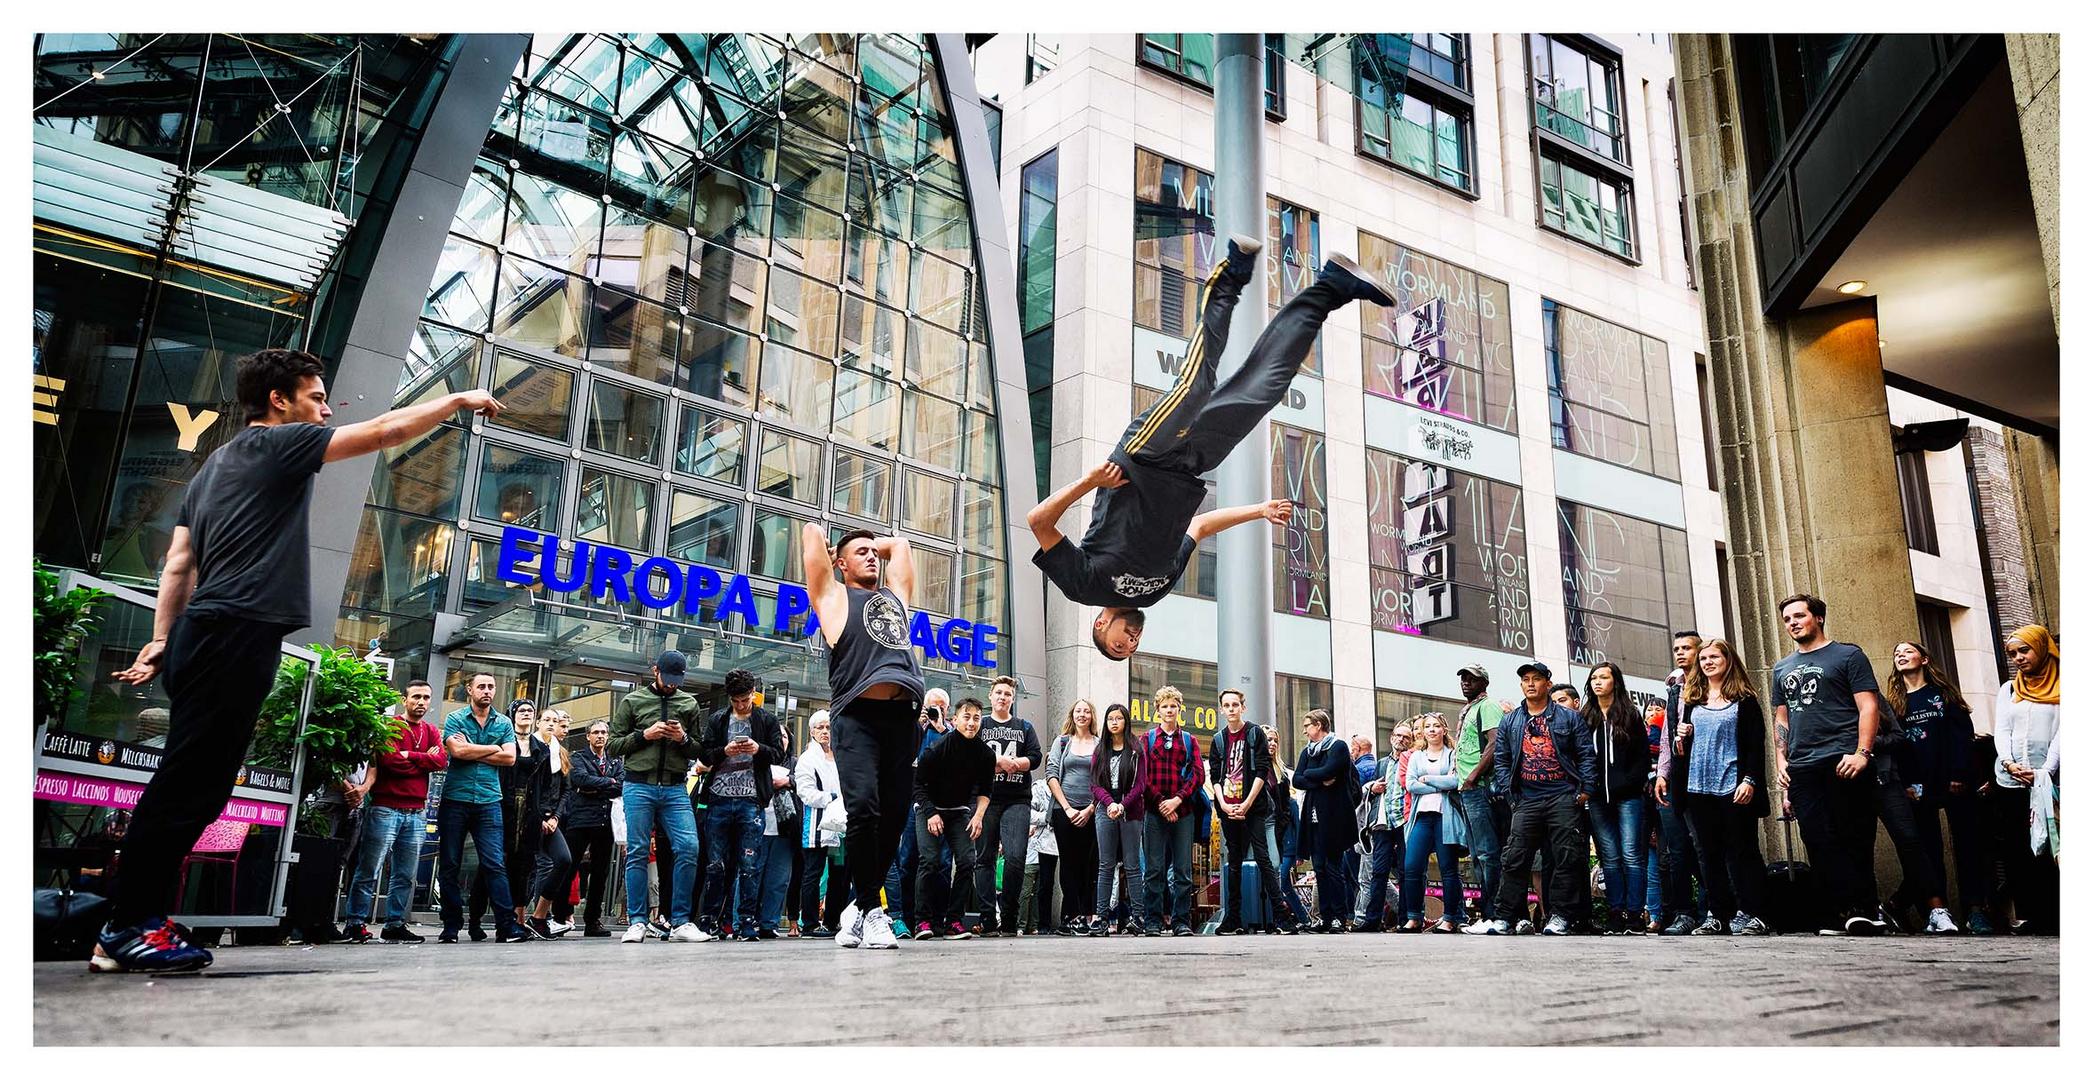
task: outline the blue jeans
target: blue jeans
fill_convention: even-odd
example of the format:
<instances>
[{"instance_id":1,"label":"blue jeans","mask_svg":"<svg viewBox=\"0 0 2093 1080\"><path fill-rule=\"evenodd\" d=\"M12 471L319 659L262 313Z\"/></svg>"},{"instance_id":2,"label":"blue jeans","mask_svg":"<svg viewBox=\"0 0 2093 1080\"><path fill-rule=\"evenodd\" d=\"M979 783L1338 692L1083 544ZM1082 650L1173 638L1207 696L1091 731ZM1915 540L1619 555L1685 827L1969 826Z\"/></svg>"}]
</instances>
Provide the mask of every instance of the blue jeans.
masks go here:
<instances>
[{"instance_id":1,"label":"blue jeans","mask_svg":"<svg viewBox=\"0 0 2093 1080\"><path fill-rule=\"evenodd\" d=\"M761 893L762 856L765 844L762 805L744 799L717 799L708 806L705 840L707 854L703 919L707 925L732 926L751 933L756 929Z\"/></svg>"},{"instance_id":2,"label":"blue jeans","mask_svg":"<svg viewBox=\"0 0 2093 1080\"><path fill-rule=\"evenodd\" d=\"M1387 906L1386 891L1391 875L1397 872L1404 848L1404 833L1398 828L1370 830L1373 845L1370 860L1365 903L1359 916L1369 925L1378 926L1383 923ZM1399 900L1404 908L1412 907L1412 887L1405 872L1401 882Z\"/></svg>"},{"instance_id":3,"label":"blue jeans","mask_svg":"<svg viewBox=\"0 0 2093 1080\"><path fill-rule=\"evenodd\" d=\"M460 876L465 839L470 834L485 877L499 935L506 936L517 933L513 901L506 872L502 809L500 803L472 804L446 799L439 803L439 867L441 875L441 915L445 933L454 936L462 928L468 885ZM640 890L644 898L646 884L642 875Z\"/></svg>"},{"instance_id":4,"label":"blue jeans","mask_svg":"<svg viewBox=\"0 0 2093 1080\"><path fill-rule=\"evenodd\" d=\"M363 926L371 913L380 866L389 866L386 927L405 927L414 889L421 844L426 832L425 811L418 809L408 811L373 805L364 810L361 838L350 888L346 924L351 927Z\"/></svg>"},{"instance_id":5,"label":"blue jeans","mask_svg":"<svg viewBox=\"0 0 2093 1080\"><path fill-rule=\"evenodd\" d=\"M762 837L761 890L756 922L760 929L774 929L779 925L792 875L793 849L797 844L797 836L781 834ZM818 866L811 871L818 874Z\"/></svg>"},{"instance_id":6,"label":"blue jeans","mask_svg":"<svg viewBox=\"0 0 2093 1080\"><path fill-rule=\"evenodd\" d=\"M1166 821L1162 814L1151 809L1143 818L1143 852L1147 921L1189 921L1193 888L1191 877L1194 822L1192 813L1183 813L1176 822Z\"/></svg>"},{"instance_id":7,"label":"blue jeans","mask_svg":"<svg viewBox=\"0 0 2093 1080\"><path fill-rule=\"evenodd\" d=\"M1646 878L1644 840L1646 825L1643 797L1637 796L1613 804L1591 803L1588 808L1592 831L1603 873L1607 905L1610 910L1640 917L1645 914Z\"/></svg>"},{"instance_id":8,"label":"blue jeans","mask_svg":"<svg viewBox=\"0 0 2093 1080\"><path fill-rule=\"evenodd\" d=\"M1496 895L1501 862L1500 843L1489 791L1485 787L1459 791L1460 805L1468 835L1468 846L1481 895L1481 910L1487 918Z\"/></svg>"},{"instance_id":9,"label":"blue jeans","mask_svg":"<svg viewBox=\"0 0 2093 1080\"><path fill-rule=\"evenodd\" d=\"M698 841L694 814L688 794L681 784L658 785L626 781L622 793L628 838L625 859L625 881L628 921L643 922L647 919L649 841L658 826L668 838L673 865L667 917L672 927L678 927L691 920L691 906L696 883Z\"/></svg>"},{"instance_id":10,"label":"blue jeans","mask_svg":"<svg viewBox=\"0 0 2093 1080\"><path fill-rule=\"evenodd\" d=\"M1298 827L1289 827L1281 837L1275 816L1267 818L1265 826L1268 847L1277 852L1279 877L1283 887L1282 896L1289 912L1297 924L1309 923L1309 916L1293 884L1291 874L1293 866L1297 859Z\"/></svg>"},{"instance_id":11,"label":"blue jeans","mask_svg":"<svg viewBox=\"0 0 2093 1080\"><path fill-rule=\"evenodd\" d=\"M1438 858L1445 920L1452 925L1461 925L1465 919L1465 903L1457 856L1452 845L1445 842L1444 819L1440 811L1419 812L1409 827L1402 870L1401 896L1407 920L1422 920L1424 908L1424 879L1427 861L1435 852Z\"/></svg>"},{"instance_id":12,"label":"blue jeans","mask_svg":"<svg viewBox=\"0 0 2093 1080\"><path fill-rule=\"evenodd\" d=\"M1662 853L1661 826L1653 799L1645 802L1645 819L1642 830L1645 852L1645 913L1652 918L1656 917L1663 911L1662 888L1664 865Z\"/></svg>"}]
</instances>

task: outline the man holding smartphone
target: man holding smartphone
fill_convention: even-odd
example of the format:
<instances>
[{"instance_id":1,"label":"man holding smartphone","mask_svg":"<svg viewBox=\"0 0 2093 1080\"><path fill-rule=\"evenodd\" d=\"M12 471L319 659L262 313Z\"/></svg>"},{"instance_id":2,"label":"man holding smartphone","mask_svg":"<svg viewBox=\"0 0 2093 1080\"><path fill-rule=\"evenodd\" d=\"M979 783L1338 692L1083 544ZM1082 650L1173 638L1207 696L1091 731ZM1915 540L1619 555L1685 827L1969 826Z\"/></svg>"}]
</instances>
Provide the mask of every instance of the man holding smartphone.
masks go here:
<instances>
[{"instance_id":1,"label":"man holding smartphone","mask_svg":"<svg viewBox=\"0 0 2093 1080\"><path fill-rule=\"evenodd\" d=\"M671 942L703 942L710 938L691 921L697 868L697 840L695 816L683 782L698 751L695 728L698 712L697 700L681 688L688 668L684 654L669 649L657 658L650 683L621 700L613 710L605 754L625 758L626 776L622 791L629 843L624 864L629 927L621 941L636 944L646 939L648 838L658 827L666 834L673 860L673 879L664 874Z\"/></svg>"},{"instance_id":2,"label":"man holding smartphone","mask_svg":"<svg viewBox=\"0 0 2093 1080\"><path fill-rule=\"evenodd\" d=\"M758 678L750 670L738 668L727 673L724 686L730 703L707 719L697 752L698 760L711 769L707 817L706 909L699 929L722 939L756 940L759 934L759 851L764 842L763 810L772 797L771 766L786 763L783 729L769 712L753 703Z\"/></svg>"}]
</instances>

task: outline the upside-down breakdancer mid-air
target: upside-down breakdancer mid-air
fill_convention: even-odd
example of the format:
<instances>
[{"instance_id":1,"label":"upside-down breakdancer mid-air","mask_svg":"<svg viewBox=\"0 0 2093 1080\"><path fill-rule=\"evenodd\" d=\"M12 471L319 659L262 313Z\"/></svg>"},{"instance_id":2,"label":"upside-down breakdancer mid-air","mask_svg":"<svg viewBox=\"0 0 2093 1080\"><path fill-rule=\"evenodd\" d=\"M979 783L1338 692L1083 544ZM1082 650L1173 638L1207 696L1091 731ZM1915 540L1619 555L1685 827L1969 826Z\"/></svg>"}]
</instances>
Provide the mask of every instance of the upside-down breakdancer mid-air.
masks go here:
<instances>
[{"instance_id":1,"label":"upside-down breakdancer mid-air","mask_svg":"<svg viewBox=\"0 0 2093 1080\"><path fill-rule=\"evenodd\" d=\"M1041 549L1033 560L1075 603L1102 607L1093 624L1093 640L1101 653L1120 661L1135 653L1145 622L1144 609L1169 591L1202 539L1259 517L1280 525L1291 520L1292 503L1281 499L1195 514L1206 492L1201 475L1217 466L1283 397L1329 314L1355 299L1392 307L1395 298L1342 255L1332 256L1314 282L1278 311L1237 372L1216 388L1214 368L1227 340L1232 309L1254 273L1260 241L1236 235L1205 283L1200 323L1175 386L1127 428L1107 460L1033 509L1027 519ZM1099 489L1088 531L1078 545L1056 528L1061 515L1093 488Z\"/></svg>"}]
</instances>

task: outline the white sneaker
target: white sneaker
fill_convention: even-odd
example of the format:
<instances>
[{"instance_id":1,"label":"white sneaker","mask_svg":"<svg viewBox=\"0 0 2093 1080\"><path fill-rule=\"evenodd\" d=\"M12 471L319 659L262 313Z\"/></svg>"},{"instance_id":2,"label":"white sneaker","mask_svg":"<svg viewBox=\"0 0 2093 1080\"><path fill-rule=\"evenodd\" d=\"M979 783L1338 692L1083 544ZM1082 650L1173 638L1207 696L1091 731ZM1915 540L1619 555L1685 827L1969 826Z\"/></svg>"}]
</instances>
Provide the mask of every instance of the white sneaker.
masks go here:
<instances>
[{"instance_id":1,"label":"white sneaker","mask_svg":"<svg viewBox=\"0 0 2093 1080\"><path fill-rule=\"evenodd\" d=\"M1959 934L1959 928L1953 920L1947 909L1937 907L1931 909L1924 931L1929 934Z\"/></svg>"},{"instance_id":2,"label":"white sneaker","mask_svg":"<svg viewBox=\"0 0 2093 1080\"><path fill-rule=\"evenodd\" d=\"M860 945L865 927L865 917L854 902L847 905L841 914L835 940L840 947L849 948L856 948Z\"/></svg>"},{"instance_id":3,"label":"white sneaker","mask_svg":"<svg viewBox=\"0 0 2093 1080\"><path fill-rule=\"evenodd\" d=\"M621 943L642 943L648 938L648 930L645 922L632 922L621 938Z\"/></svg>"},{"instance_id":4,"label":"white sneaker","mask_svg":"<svg viewBox=\"0 0 2093 1080\"><path fill-rule=\"evenodd\" d=\"M1505 921L1494 919L1482 919L1462 927L1462 934L1477 935L1499 936L1509 934L1511 929Z\"/></svg>"},{"instance_id":5,"label":"white sneaker","mask_svg":"<svg viewBox=\"0 0 2093 1080\"><path fill-rule=\"evenodd\" d=\"M549 920L548 927L552 935L556 937L569 933L574 929L574 924L571 920L565 921Z\"/></svg>"},{"instance_id":6,"label":"white sneaker","mask_svg":"<svg viewBox=\"0 0 2093 1080\"><path fill-rule=\"evenodd\" d=\"M861 937L863 947L869 949L898 949L898 943L892 927L892 918L884 908L876 908L864 916Z\"/></svg>"},{"instance_id":7,"label":"white sneaker","mask_svg":"<svg viewBox=\"0 0 2093 1080\"><path fill-rule=\"evenodd\" d=\"M712 936L690 922L686 922L671 932L667 939L672 942L683 943L702 943L712 940Z\"/></svg>"}]
</instances>

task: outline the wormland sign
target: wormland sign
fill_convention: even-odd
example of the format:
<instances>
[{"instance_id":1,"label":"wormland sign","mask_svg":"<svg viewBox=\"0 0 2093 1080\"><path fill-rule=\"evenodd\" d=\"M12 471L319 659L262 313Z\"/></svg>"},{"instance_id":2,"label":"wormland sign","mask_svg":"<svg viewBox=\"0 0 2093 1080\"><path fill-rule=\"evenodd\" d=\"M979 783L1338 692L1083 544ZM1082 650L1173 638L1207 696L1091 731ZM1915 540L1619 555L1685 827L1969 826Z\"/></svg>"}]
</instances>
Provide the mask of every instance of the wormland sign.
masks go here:
<instances>
[{"instance_id":1,"label":"wormland sign","mask_svg":"<svg viewBox=\"0 0 2093 1080\"><path fill-rule=\"evenodd\" d=\"M723 576L715 569L654 556L644 556L605 544L576 540L568 550L567 570L560 572L557 558L563 543L560 537L513 525L503 529L496 571L498 580L527 588L541 583L548 592L562 595L585 589L598 600L608 597L621 604L636 602L657 613L679 608L682 615L700 623L722 623L738 613L753 630L764 624L750 579L742 574ZM926 658L990 669L997 667L998 627L958 618L936 619L919 609L911 619L910 640ZM779 583L770 631L786 635L796 617L806 616L800 637L814 634L820 628L807 589L794 583Z\"/></svg>"}]
</instances>

